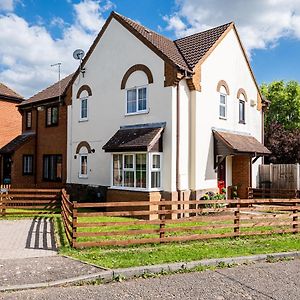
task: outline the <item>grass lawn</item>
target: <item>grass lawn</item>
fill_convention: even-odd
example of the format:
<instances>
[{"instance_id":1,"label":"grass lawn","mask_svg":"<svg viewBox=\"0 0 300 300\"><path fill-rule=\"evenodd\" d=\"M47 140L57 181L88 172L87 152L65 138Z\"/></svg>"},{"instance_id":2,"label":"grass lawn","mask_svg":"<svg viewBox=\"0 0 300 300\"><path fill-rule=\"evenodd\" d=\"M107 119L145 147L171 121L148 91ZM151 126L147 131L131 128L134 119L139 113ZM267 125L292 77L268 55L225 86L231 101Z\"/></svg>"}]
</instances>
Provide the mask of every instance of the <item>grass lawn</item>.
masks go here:
<instances>
[{"instance_id":1,"label":"grass lawn","mask_svg":"<svg viewBox=\"0 0 300 300\"><path fill-rule=\"evenodd\" d=\"M122 268L136 266L173 262L184 262L203 259L241 256L257 254L265 254L269 253L295 251L300 250L300 234L290 234L262 236L255 236L236 238L227 238L196 241L180 243L152 244L122 247L111 246L80 249L73 249L69 247L63 232L63 228L60 219L56 219L56 229L60 236L61 247L60 248L60 254L66 255L91 263L108 268ZM108 218L103 217L99 218L89 218L79 220L82 222L102 222L106 219L108 221L119 221L125 218ZM154 225L132 225L130 229L144 229ZM84 231L110 231L105 226L97 229L90 229L84 228ZM114 230L128 229L118 225ZM94 238L81 238L81 241L94 240ZM130 239L141 237L129 236ZM199 222L195 225L204 225ZM268 230L272 228L270 228L260 228Z\"/></svg>"}]
</instances>

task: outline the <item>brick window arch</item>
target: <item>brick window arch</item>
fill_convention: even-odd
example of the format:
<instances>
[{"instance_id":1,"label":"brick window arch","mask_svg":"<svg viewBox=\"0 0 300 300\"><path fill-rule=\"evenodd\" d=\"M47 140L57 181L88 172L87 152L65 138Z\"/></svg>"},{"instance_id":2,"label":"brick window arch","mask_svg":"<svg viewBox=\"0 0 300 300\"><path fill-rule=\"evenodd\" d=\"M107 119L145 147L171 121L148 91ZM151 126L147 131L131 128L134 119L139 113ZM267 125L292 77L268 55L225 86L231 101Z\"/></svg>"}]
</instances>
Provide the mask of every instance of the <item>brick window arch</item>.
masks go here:
<instances>
[{"instance_id":1,"label":"brick window arch","mask_svg":"<svg viewBox=\"0 0 300 300\"><path fill-rule=\"evenodd\" d=\"M127 81L131 74L137 71L141 71L145 73L148 79L148 84L154 83L153 82L153 76L151 71L146 65L140 64L136 64L128 69L124 75L121 82L121 89L125 89Z\"/></svg>"},{"instance_id":2,"label":"brick window arch","mask_svg":"<svg viewBox=\"0 0 300 300\"><path fill-rule=\"evenodd\" d=\"M88 93L88 96L92 96L92 92L91 88L87 85L84 85L80 87L77 93L77 94L76 98L79 99L82 92L85 91Z\"/></svg>"},{"instance_id":3,"label":"brick window arch","mask_svg":"<svg viewBox=\"0 0 300 300\"><path fill-rule=\"evenodd\" d=\"M88 142L84 141L83 141L79 143L76 149L76 154L78 154L80 152L81 148L85 147L87 149L88 153L92 153L92 151L91 147Z\"/></svg>"},{"instance_id":4,"label":"brick window arch","mask_svg":"<svg viewBox=\"0 0 300 300\"><path fill-rule=\"evenodd\" d=\"M244 100L247 101L248 101L247 95L245 90L242 88L240 88L237 93L237 99L241 99L240 98L242 94L244 96Z\"/></svg>"},{"instance_id":5,"label":"brick window arch","mask_svg":"<svg viewBox=\"0 0 300 300\"><path fill-rule=\"evenodd\" d=\"M230 91L227 83L225 82L227 81L221 80L218 82L217 88L217 92L220 92L222 86L223 88L224 86L225 91L226 89L226 94L229 95L230 95Z\"/></svg>"}]
</instances>

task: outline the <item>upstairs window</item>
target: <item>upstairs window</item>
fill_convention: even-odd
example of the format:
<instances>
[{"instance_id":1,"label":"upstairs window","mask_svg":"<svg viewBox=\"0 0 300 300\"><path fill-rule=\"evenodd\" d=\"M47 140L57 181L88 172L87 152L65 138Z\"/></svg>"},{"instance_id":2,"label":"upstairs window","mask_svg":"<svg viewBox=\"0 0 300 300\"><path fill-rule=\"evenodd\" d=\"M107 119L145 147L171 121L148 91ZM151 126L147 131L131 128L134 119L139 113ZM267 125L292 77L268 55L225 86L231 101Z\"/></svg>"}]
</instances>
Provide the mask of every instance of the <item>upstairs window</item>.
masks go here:
<instances>
[{"instance_id":1,"label":"upstairs window","mask_svg":"<svg viewBox=\"0 0 300 300\"><path fill-rule=\"evenodd\" d=\"M241 100L239 100L239 123L244 124L245 124L245 101Z\"/></svg>"},{"instance_id":2,"label":"upstairs window","mask_svg":"<svg viewBox=\"0 0 300 300\"><path fill-rule=\"evenodd\" d=\"M219 118L223 119L227 119L227 95L225 94L220 93L219 108Z\"/></svg>"},{"instance_id":3,"label":"upstairs window","mask_svg":"<svg viewBox=\"0 0 300 300\"><path fill-rule=\"evenodd\" d=\"M54 126L58 125L58 106L51 106L53 107L48 107L46 110L46 126L51 127L49 126Z\"/></svg>"},{"instance_id":4,"label":"upstairs window","mask_svg":"<svg viewBox=\"0 0 300 300\"><path fill-rule=\"evenodd\" d=\"M33 155L24 155L23 158L23 175L32 175L33 173Z\"/></svg>"},{"instance_id":5,"label":"upstairs window","mask_svg":"<svg viewBox=\"0 0 300 300\"><path fill-rule=\"evenodd\" d=\"M147 88L145 87L139 87L137 88L128 89L127 91L126 102L126 113L129 114L139 113L143 113L147 112Z\"/></svg>"},{"instance_id":6,"label":"upstairs window","mask_svg":"<svg viewBox=\"0 0 300 300\"><path fill-rule=\"evenodd\" d=\"M26 129L31 129L32 125L32 111L28 111L27 110L25 119L26 125Z\"/></svg>"},{"instance_id":7,"label":"upstairs window","mask_svg":"<svg viewBox=\"0 0 300 300\"><path fill-rule=\"evenodd\" d=\"M82 98L84 99L80 99L80 121L84 121L88 120L88 99L86 98Z\"/></svg>"}]
</instances>

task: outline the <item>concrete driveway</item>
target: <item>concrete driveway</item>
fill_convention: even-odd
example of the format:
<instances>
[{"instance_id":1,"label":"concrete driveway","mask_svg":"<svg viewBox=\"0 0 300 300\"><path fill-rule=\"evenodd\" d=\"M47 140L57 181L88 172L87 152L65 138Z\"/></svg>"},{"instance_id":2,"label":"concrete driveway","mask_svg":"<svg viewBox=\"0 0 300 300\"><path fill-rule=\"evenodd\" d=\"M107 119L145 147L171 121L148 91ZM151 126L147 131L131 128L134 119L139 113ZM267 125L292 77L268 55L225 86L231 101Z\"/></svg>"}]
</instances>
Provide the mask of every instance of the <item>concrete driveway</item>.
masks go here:
<instances>
[{"instance_id":1,"label":"concrete driveway","mask_svg":"<svg viewBox=\"0 0 300 300\"><path fill-rule=\"evenodd\" d=\"M51 219L42 217L35 217L34 219L14 220L0 220L0 259L12 259L36 257L55 256L57 252L54 235L54 227Z\"/></svg>"}]
</instances>

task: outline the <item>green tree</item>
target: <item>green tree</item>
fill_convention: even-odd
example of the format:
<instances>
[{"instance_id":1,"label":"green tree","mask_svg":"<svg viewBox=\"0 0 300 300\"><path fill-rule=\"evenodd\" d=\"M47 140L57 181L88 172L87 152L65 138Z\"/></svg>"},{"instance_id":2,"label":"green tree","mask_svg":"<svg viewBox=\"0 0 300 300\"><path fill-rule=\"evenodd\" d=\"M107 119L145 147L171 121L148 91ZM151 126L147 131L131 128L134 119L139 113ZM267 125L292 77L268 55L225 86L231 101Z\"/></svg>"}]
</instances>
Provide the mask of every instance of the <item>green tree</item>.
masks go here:
<instances>
[{"instance_id":1,"label":"green tree","mask_svg":"<svg viewBox=\"0 0 300 300\"><path fill-rule=\"evenodd\" d=\"M262 84L261 89L262 93L271 103L267 112L265 122L266 128L266 132L270 128L271 124L277 123L282 125L285 129L290 130L300 128L300 84L295 81L290 81L286 83L283 81L275 81L269 84Z\"/></svg>"}]
</instances>

